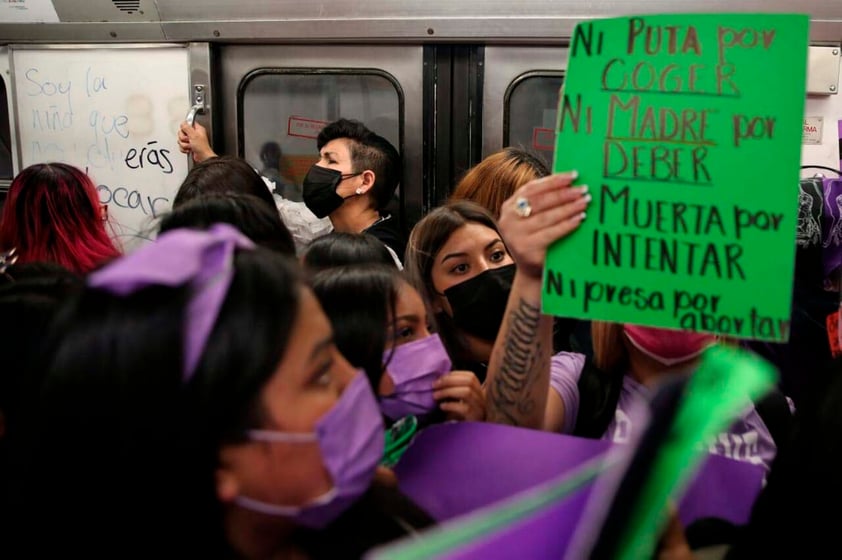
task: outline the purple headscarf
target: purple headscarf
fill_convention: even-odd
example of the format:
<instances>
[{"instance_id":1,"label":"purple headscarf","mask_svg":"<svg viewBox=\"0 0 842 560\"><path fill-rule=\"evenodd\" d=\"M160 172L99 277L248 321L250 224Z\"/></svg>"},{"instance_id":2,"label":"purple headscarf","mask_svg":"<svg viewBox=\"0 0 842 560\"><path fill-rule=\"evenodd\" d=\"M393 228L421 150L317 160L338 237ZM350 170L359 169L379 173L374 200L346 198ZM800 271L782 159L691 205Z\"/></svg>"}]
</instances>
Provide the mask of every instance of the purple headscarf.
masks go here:
<instances>
[{"instance_id":1,"label":"purple headscarf","mask_svg":"<svg viewBox=\"0 0 842 560\"><path fill-rule=\"evenodd\" d=\"M182 229L164 233L154 242L118 259L89 275L87 283L90 287L99 288L118 296L126 296L150 286L174 286L189 285L191 293L186 315L183 338L183 381L188 381L194 373L223 303L234 274L233 259L236 249L254 249L254 244L231 225L217 224L205 231Z\"/></svg>"}]
</instances>

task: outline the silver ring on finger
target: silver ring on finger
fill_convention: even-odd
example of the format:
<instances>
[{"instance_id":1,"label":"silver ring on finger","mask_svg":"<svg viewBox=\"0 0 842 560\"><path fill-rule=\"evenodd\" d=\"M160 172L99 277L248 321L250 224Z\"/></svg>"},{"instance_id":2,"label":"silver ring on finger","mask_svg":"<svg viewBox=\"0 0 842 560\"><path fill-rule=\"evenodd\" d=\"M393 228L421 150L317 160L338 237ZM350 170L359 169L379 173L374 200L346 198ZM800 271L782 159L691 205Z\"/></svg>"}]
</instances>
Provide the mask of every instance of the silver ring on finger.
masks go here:
<instances>
[{"instance_id":1,"label":"silver ring on finger","mask_svg":"<svg viewBox=\"0 0 842 560\"><path fill-rule=\"evenodd\" d=\"M515 201L515 211L518 216L522 218L528 218L532 212L532 208L529 201L526 197L518 197Z\"/></svg>"}]
</instances>

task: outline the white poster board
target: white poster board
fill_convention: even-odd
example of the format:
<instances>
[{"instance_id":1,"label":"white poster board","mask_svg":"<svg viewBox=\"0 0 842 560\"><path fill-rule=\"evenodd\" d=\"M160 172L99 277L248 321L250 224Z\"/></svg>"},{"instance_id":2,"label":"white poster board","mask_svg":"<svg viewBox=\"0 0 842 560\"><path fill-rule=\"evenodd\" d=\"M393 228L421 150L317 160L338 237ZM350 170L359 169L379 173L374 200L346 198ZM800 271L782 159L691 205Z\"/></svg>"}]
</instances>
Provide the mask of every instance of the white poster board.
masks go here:
<instances>
[{"instance_id":1,"label":"white poster board","mask_svg":"<svg viewBox=\"0 0 842 560\"><path fill-rule=\"evenodd\" d=\"M129 46L53 48L47 47L12 47L12 69L19 156L22 169L32 164L57 161L72 164L86 171L97 186L101 204L108 204L108 215L116 238L126 252L154 237L158 218L171 209L174 195L187 173L187 158L178 151L176 137L178 126L188 111L189 61L187 47L176 46L140 45Z\"/></svg>"}]
</instances>

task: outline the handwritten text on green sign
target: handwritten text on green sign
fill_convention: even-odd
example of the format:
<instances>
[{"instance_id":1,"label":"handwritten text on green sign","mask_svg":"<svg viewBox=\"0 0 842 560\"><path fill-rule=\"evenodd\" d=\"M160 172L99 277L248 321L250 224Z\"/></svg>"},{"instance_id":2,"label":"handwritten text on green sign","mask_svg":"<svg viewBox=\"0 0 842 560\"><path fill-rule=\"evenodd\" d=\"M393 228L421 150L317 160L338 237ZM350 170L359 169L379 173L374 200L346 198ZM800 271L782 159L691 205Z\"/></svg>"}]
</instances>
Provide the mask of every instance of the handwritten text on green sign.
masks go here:
<instances>
[{"instance_id":1,"label":"handwritten text on green sign","mask_svg":"<svg viewBox=\"0 0 842 560\"><path fill-rule=\"evenodd\" d=\"M581 183L590 185L594 199L581 229L551 248L546 264L544 311L561 315L709 331L740 337L774 340L787 339L794 260L798 170L806 69L807 17L787 15L703 14L622 18L591 22L577 26L571 46L569 68L559 109L559 122L554 171L578 169Z\"/></svg>"}]
</instances>

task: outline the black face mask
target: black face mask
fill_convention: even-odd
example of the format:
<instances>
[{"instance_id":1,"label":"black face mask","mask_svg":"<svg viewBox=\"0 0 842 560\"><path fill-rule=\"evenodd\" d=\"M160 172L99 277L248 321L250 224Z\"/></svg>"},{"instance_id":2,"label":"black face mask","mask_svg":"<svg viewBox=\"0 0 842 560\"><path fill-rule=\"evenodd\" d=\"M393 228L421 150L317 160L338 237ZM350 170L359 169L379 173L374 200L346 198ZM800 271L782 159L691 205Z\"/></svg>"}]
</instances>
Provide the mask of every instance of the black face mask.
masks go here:
<instances>
[{"instance_id":1,"label":"black face mask","mask_svg":"<svg viewBox=\"0 0 842 560\"><path fill-rule=\"evenodd\" d=\"M308 172L303 181L303 200L308 209L319 218L324 218L340 207L345 199L336 192L336 188L342 180L362 174L360 173L342 174L338 171L331 169L313 165Z\"/></svg>"},{"instance_id":2,"label":"black face mask","mask_svg":"<svg viewBox=\"0 0 842 560\"><path fill-rule=\"evenodd\" d=\"M453 323L467 333L491 342L495 340L503 320L516 269L516 265L513 264L487 270L470 279L446 289L444 293L453 312Z\"/></svg>"}]
</instances>

